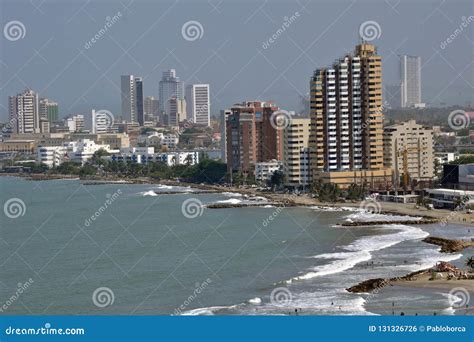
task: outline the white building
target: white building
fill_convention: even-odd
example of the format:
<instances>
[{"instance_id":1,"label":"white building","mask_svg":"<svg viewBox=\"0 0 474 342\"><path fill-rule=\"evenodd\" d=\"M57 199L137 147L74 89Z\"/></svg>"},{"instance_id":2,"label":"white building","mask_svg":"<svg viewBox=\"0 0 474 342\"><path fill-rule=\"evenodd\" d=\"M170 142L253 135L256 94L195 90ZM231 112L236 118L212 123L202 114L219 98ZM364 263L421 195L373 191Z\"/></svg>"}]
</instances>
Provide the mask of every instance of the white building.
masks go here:
<instances>
[{"instance_id":1,"label":"white building","mask_svg":"<svg viewBox=\"0 0 474 342\"><path fill-rule=\"evenodd\" d=\"M438 161L439 165L447 164L459 158L459 157L458 153L452 152L435 152L434 155L435 159Z\"/></svg>"},{"instance_id":2,"label":"white building","mask_svg":"<svg viewBox=\"0 0 474 342\"><path fill-rule=\"evenodd\" d=\"M156 154L153 147L135 147L133 148L126 148L120 149L120 152L114 153L109 157L111 161L132 162L140 164L145 164L149 162L161 162L165 163L169 166L182 165L194 165L199 163L199 152L189 151L165 152Z\"/></svg>"},{"instance_id":3,"label":"white building","mask_svg":"<svg viewBox=\"0 0 474 342\"><path fill-rule=\"evenodd\" d=\"M65 126L67 126L69 130L69 132L80 132L84 131L85 126L84 119L84 115L75 115L71 117L64 120L65 122Z\"/></svg>"},{"instance_id":4,"label":"white building","mask_svg":"<svg viewBox=\"0 0 474 342\"><path fill-rule=\"evenodd\" d=\"M93 140L85 139L80 139L82 140L66 142L61 146L39 146L37 150L37 161L45 164L51 167L60 165L65 161L75 162L83 165L92 158L95 152L101 149L103 149L109 152L113 152L109 145L101 144L96 144Z\"/></svg>"},{"instance_id":5,"label":"white building","mask_svg":"<svg viewBox=\"0 0 474 342\"><path fill-rule=\"evenodd\" d=\"M420 108L424 107L424 105L421 101L421 59L419 56L415 56L402 55L400 58L400 74L401 82L400 86L401 100L401 108L407 108L411 107Z\"/></svg>"},{"instance_id":6,"label":"white building","mask_svg":"<svg viewBox=\"0 0 474 342\"><path fill-rule=\"evenodd\" d=\"M39 99L37 93L29 89L27 89L22 93L9 97L9 111L10 121L13 127L12 132L22 134L29 133L40 133Z\"/></svg>"},{"instance_id":7,"label":"white building","mask_svg":"<svg viewBox=\"0 0 474 342\"><path fill-rule=\"evenodd\" d=\"M469 191L449 189L426 189L425 191L432 202L434 207L437 208L455 209L459 204L463 207L474 207L474 191Z\"/></svg>"},{"instance_id":8,"label":"white building","mask_svg":"<svg viewBox=\"0 0 474 342\"><path fill-rule=\"evenodd\" d=\"M210 91L209 84L191 84L186 87L187 116L187 119L192 122L198 124L203 124L210 127Z\"/></svg>"},{"instance_id":9,"label":"white building","mask_svg":"<svg viewBox=\"0 0 474 342\"><path fill-rule=\"evenodd\" d=\"M179 123L186 119L186 101L183 99L178 99L174 96L168 100L165 107L165 111L168 116L168 125L178 127Z\"/></svg>"},{"instance_id":10,"label":"white building","mask_svg":"<svg viewBox=\"0 0 474 342\"><path fill-rule=\"evenodd\" d=\"M111 126L112 121L111 123L112 117L111 119L106 111L100 111L102 110L96 111L94 108L92 111L92 133L95 134L104 133L108 133Z\"/></svg>"},{"instance_id":11,"label":"white building","mask_svg":"<svg viewBox=\"0 0 474 342\"><path fill-rule=\"evenodd\" d=\"M258 182L265 182L270 179L274 172L279 171L283 171L283 165L282 161L272 160L273 161L264 162L260 162L255 164L255 180Z\"/></svg>"}]
</instances>

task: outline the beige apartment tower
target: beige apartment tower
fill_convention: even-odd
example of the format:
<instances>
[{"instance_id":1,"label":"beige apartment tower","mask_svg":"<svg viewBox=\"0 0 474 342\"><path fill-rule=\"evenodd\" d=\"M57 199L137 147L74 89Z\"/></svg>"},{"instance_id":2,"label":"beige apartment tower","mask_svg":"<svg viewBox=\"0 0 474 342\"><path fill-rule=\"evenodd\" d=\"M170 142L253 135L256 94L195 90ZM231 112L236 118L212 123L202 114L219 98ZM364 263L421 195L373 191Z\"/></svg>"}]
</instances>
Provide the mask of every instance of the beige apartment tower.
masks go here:
<instances>
[{"instance_id":1,"label":"beige apartment tower","mask_svg":"<svg viewBox=\"0 0 474 342\"><path fill-rule=\"evenodd\" d=\"M354 53L338 60L330 67L317 69L314 73L310 83L311 112L311 123L309 144L311 165L310 170L311 180L325 182L336 183L342 188L346 188L351 184L365 184L373 188L389 188L391 181L391 170L384 167L383 152L382 72L382 63L375 46L367 43L363 43L356 46Z\"/></svg>"},{"instance_id":2,"label":"beige apartment tower","mask_svg":"<svg viewBox=\"0 0 474 342\"><path fill-rule=\"evenodd\" d=\"M417 124L415 120L410 121L399 124L386 127L384 131L384 162L385 166L392 169L394 173L393 175L395 187L399 187L400 185L409 186L412 180L431 180L434 176L433 130Z\"/></svg>"},{"instance_id":3,"label":"beige apartment tower","mask_svg":"<svg viewBox=\"0 0 474 342\"><path fill-rule=\"evenodd\" d=\"M310 128L310 118L297 118L291 120L288 126L283 130L283 169L285 176L285 186L304 189L305 187L309 185L309 149L308 145Z\"/></svg>"}]
</instances>

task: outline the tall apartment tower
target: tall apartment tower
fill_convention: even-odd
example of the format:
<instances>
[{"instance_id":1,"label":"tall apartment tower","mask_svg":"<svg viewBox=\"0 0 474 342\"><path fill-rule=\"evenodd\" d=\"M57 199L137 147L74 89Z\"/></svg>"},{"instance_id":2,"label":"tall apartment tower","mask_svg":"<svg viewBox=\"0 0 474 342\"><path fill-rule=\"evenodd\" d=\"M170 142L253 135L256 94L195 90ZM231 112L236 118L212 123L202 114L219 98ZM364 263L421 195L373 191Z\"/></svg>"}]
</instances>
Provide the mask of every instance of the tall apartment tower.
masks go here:
<instances>
[{"instance_id":1,"label":"tall apartment tower","mask_svg":"<svg viewBox=\"0 0 474 342\"><path fill-rule=\"evenodd\" d=\"M163 72L162 78L159 84L159 102L160 118L160 122L163 122L163 114L170 115L166 111L167 104L170 99L174 97L178 100L184 100L184 82L180 81L179 77L176 76L176 69L170 69Z\"/></svg>"},{"instance_id":2,"label":"tall apartment tower","mask_svg":"<svg viewBox=\"0 0 474 342\"><path fill-rule=\"evenodd\" d=\"M94 108L92 111L92 134L108 133L109 131L110 123L110 119L105 112L101 111L96 111Z\"/></svg>"},{"instance_id":3,"label":"tall apartment tower","mask_svg":"<svg viewBox=\"0 0 474 342\"><path fill-rule=\"evenodd\" d=\"M309 150L308 141L309 141L310 123L310 118L294 118L283 131L283 171L285 175L285 186L304 189L304 187L309 185L310 175Z\"/></svg>"},{"instance_id":4,"label":"tall apartment tower","mask_svg":"<svg viewBox=\"0 0 474 342\"><path fill-rule=\"evenodd\" d=\"M415 56L401 55L400 58L400 75L401 81L400 85L401 103L401 108L418 107L424 107L424 105L421 101L421 59L419 56Z\"/></svg>"},{"instance_id":5,"label":"tall apartment tower","mask_svg":"<svg viewBox=\"0 0 474 342\"><path fill-rule=\"evenodd\" d=\"M21 93L9 97L9 111L10 121L13 127L12 131L19 134L28 133L40 133L40 126L39 103L38 94L30 89L28 89Z\"/></svg>"},{"instance_id":6,"label":"tall apartment tower","mask_svg":"<svg viewBox=\"0 0 474 342\"><path fill-rule=\"evenodd\" d=\"M231 115L232 111L230 109L220 110L220 127L221 139L220 143L221 153L221 161L225 163L227 163L227 131L226 126L227 116Z\"/></svg>"},{"instance_id":7,"label":"tall apartment tower","mask_svg":"<svg viewBox=\"0 0 474 342\"><path fill-rule=\"evenodd\" d=\"M144 119L143 96L143 81L141 77L135 77L132 75L121 75L121 98L122 118L127 121L132 123L137 122L141 125L143 125Z\"/></svg>"},{"instance_id":8,"label":"tall apartment tower","mask_svg":"<svg viewBox=\"0 0 474 342\"><path fill-rule=\"evenodd\" d=\"M197 124L203 124L210 127L210 99L209 84L191 84L186 87L187 116L188 120Z\"/></svg>"},{"instance_id":9,"label":"tall apartment tower","mask_svg":"<svg viewBox=\"0 0 474 342\"><path fill-rule=\"evenodd\" d=\"M245 175L253 173L256 163L274 160L282 160L283 156L283 135L282 130L274 128L271 121L271 115L276 111L280 109L273 104L267 102L251 101L231 107L225 116L226 120L226 149L227 167L229 172L241 172Z\"/></svg>"},{"instance_id":10,"label":"tall apartment tower","mask_svg":"<svg viewBox=\"0 0 474 342\"><path fill-rule=\"evenodd\" d=\"M386 127L384 130L384 160L385 166L391 168L394 172L394 184L398 187L400 184L400 178L402 178L402 182L409 182L412 180L433 180L434 174L433 130L416 123L415 119L410 121ZM410 184L403 184L407 186Z\"/></svg>"},{"instance_id":11,"label":"tall apartment tower","mask_svg":"<svg viewBox=\"0 0 474 342\"><path fill-rule=\"evenodd\" d=\"M166 114L168 118L168 122L167 123L168 125L177 127L179 126L179 122L184 121L186 118L186 102L184 99L180 99L180 100L175 97L171 97L167 102L167 104L165 108L166 113L170 114Z\"/></svg>"},{"instance_id":12,"label":"tall apartment tower","mask_svg":"<svg viewBox=\"0 0 474 342\"><path fill-rule=\"evenodd\" d=\"M154 121L153 119L159 116L159 104L157 99L156 99L152 96L147 96L144 100L144 111L145 121Z\"/></svg>"},{"instance_id":13,"label":"tall apartment tower","mask_svg":"<svg viewBox=\"0 0 474 342\"><path fill-rule=\"evenodd\" d=\"M42 118L46 119L51 123L58 121L59 112L58 107L58 103L50 100L46 98L41 98L39 101L39 112L40 118Z\"/></svg>"},{"instance_id":14,"label":"tall apartment tower","mask_svg":"<svg viewBox=\"0 0 474 342\"><path fill-rule=\"evenodd\" d=\"M342 188L346 188L352 183L366 182L373 185L387 182L387 173L391 172L385 169L383 163L383 124L382 101L382 67L381 58L377 53L375 46L364 42L356 47L354 53L338 60L330 67L317 69L314 73L310 83L311 110L310 149L311 174L312 180L337 184Z\"/></svg>"}]
</instances>

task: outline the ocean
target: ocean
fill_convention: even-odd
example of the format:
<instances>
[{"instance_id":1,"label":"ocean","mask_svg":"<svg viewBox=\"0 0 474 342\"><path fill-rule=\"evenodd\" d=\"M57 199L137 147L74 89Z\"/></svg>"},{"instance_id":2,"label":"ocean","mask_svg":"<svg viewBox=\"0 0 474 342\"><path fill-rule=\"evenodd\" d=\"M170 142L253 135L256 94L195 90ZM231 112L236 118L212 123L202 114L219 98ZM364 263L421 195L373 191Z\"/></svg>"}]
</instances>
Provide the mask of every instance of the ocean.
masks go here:
<instances>
[{"instance_id":1,"label":"ocean","mask_svg":"<svg viewBox=\"0 0 474 342\"><path fill-rule=\"evenodd\" d=\"M369 219L387 220L393 217L336 208L275 208L270 205L254 208L210 209L205 206L211 203L239 203L252 200L262 202L262 198L250 199L235 193L194 193L191 188L159 185L139 185L121 184L85 185L79 180L32 181L14 177L0 177L1 200L4 211L1 216L0 245L0 314L97 315L297 315L342 315L407 314L467 314L452 308L446 291L389 287L370 295L349 293L344 289L370 278L402 276L410 272L429 267L442 260L462 265L467 253L444 254L435 246L420 241L429 234L451 238L469 238L468 228L454 225L389 225L343 228L336 225L346 220ZM161 191L180 193L156 195Z\"/></svg>"}]
</instances>

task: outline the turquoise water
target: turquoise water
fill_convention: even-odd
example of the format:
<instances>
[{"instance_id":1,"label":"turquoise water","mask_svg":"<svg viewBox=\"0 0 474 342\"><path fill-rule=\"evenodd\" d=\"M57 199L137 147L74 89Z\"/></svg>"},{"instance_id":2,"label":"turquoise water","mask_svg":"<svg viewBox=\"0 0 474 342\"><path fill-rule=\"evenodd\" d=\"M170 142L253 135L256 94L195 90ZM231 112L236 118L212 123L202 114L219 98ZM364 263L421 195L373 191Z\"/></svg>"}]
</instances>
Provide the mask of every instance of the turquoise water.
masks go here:
<instances>
[{"instance_id":1,"label":"turquoise water","mask_svg":"<svg viewBox=\"0 0 474 342\"><path fill-rule=\"evenodd\" d=\"M0 184L2 205L11 199L20 199L25 207L20 206L20 216L15 218L2 215L0 238L0 305L5 303L1 314L292 314L295 308L302 314L362 314L381 313L375 304L386 305L382 298L370 297L371 310L366 309L367 296L347 293L345 288L369 278L402 275L440 260L458 260L462 255L441 255L435 247L419 241L429 234L417 227L387 226L344 229L333 226L356 213L344 211L324 211L308 208L271 208L207 209L204 205L221 201L241 201L239 194L193 194L190 189L174 188L183 194L151 196L152 191L169 191L166 187L154 185L83 185L79 180L60 180L36 182L10 177L0 177ZM432 310L442 313L450 305L442 294L425 292L426 301L440 300ZM407 296L401 289L391 294L401 300ZM187 207L183 214L183 204L190 201L204 206ZM27 281L29 286L18 294L18 287L24 288ZM465 234L462 229L457 229L458 234Z\"/></svg>"}]
</instances>

